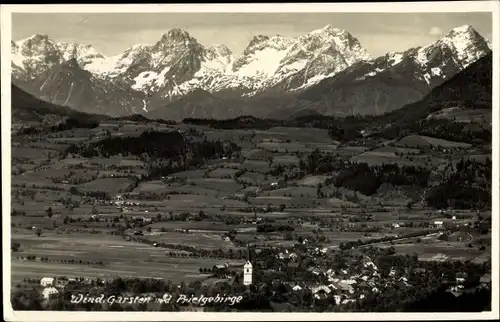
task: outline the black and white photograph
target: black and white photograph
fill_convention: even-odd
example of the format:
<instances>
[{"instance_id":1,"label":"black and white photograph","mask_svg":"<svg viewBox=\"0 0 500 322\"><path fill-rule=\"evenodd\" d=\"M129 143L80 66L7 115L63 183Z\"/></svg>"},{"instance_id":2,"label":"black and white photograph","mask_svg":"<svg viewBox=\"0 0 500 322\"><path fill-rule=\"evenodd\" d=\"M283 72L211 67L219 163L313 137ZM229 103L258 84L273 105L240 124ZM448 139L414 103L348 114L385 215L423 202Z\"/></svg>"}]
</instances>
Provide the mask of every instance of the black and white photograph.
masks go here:
<instances>
[{"instance_id":1,"label":"black and white photograph","mask_svg":"<svg viewBox=\"0 0 500 322\"><path fill-rule=\"evenodd\" d=\"M436 2L422 3L163 5L2 5L2 79L2 166L4 301L4 319L11 321L102 321L312 319L375 319L383 313L386 319L420 317L498 318L498 227L499 7L499 1Z\"/></svg>"}]
</instances>

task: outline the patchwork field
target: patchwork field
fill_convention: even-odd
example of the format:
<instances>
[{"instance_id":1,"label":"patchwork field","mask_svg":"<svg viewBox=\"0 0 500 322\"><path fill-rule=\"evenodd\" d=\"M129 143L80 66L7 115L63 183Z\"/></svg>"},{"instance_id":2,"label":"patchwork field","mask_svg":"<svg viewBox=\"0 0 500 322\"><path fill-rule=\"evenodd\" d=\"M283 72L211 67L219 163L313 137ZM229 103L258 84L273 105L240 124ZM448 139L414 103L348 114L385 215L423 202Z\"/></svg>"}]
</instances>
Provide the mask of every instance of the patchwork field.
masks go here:
<instances>
[{"instance_id":1,"label":"patchwork field","mask_svg":"<svg viewBox=\"0 0 500 322\"><path fill-rule=\"evenodd\" d=\"M120 276L125 277L160 278L174 281L204 279L205 275L199 274L199 267L205 267L210 268L214 265L219 264L224 260L175 257L177 258L172 258L165 256L165 249L158 248L144 244L126 241L121 237L105 235L80 235L76 238L70 235L47 234L40 237L34 235L18 234L12 234L13 242L20 242L23 251L12 255L12 266L13 282L18 282L25 278L30 278L59 275L71 277L75 276L111 278ZM17 259L15 257L33 255L38 257L45 256L49 258L49 262L33 261ZM80 260L85 261L104 261L104 266L80 264ZM175 238L170 238L176 243L183 243ZM76 263L63 263L69 260L75 260ZM204 243L211 239L204 239ZM170 239L165 238L165 243Z\"/></svg>"},{"instance_id":2,"label":"patchwork field","mask_svg":"<svg viewBox=\"0 0 500 322\"><path fill-rule=\"evenodd\" d=\"M342 244L416 232L436 220L449 220L426 206L422 200L423 189L413 186L397 187L383 184L371 197L364 195L348 186L337 187L333 184L340 171L318 171L311 162L311 152L319 149L319 155L331 157L317 169L328 167L333 157L346 163L366 163L371 166L387 163L427 167L442 172L450 159L454 162L463 156L464 144L420 136L408 136L398 141L387 141L370 148L361 144L343 144L330 138L326 129L276 127L268 130L218 130L205 127L155 125L157 130L197 131L203 135L193 135L192 140L226 140L236 144L241 149L231 155L221 154L192 166L184 164L174 171L166 171L150 178L150 172L157 164L149 156L141 155L84 158L78 155L62 155L61 151L73 143L100 142L97 138L103 130L110 130L111 136L136 137L150 128L141 123L118 122L100 125L97 129L68 131L34 138L29 142L24 138L14 137L12 151L12 210L10 220L13 243L19 243L19 251L11 252L13 282L20 282L25 278L57 275L99 277L128 276L170 279L176 282L209 279L209 275L199 273L199 269L230 261L249 244L258 247L293 247L300 236L319 246L336 249ZM417 254L421 260L465 258L475 261L488 260L489 248L486 235L461 242L384 243L376 244L382 247L394 247L397 254ZM489 155L481 149L467 157L485 161ZM476 212L456 212L470 222L477 216ZM202 258L194 256L193 249L212 254ZM171 248L155 247L152 243L169 244ZM36 256L36 261L26 260L26 256ZM481 215L485 218L491 217L487 210ZM141 238L145 243L136 242L133 238ZM39 257L47 257L49 261L41 261ZM417 227L402 227L411 223ZM262 230L267 225L272 231Z\"/></svg>"}]
</instances>

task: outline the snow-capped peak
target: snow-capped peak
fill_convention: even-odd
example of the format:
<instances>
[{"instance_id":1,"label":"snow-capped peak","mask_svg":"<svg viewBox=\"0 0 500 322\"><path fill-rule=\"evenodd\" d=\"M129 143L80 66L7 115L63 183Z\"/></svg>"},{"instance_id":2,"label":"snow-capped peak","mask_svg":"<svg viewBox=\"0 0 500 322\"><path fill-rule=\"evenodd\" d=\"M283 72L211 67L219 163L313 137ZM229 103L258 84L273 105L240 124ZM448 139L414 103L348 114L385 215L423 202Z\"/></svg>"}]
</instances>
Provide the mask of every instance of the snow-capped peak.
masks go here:
<instances>
[{"instance_id":1,"label":"snow-capped peak","mask_svg":"<svg viewBox=\"0 0 500 322\"><path fill-rule=\"evenodd\" d=\"M29 37L12 43L11 50L12 56L12 66L15 67L15 77L21 78L32 79L38 75L52 68L58 64L63 60L62 55L53 41L49 39L48 35L44 34L36 34Z\"/></svg>"},{"instance_id":2,"label":"snow-capped peak","mask_svg":"<svg viewBox=\"0 0 500 322\"><path fill-rule=\"evenodd\" d=\"M38 33L36 34L35 34L26 38L25 38L15 42L18 44L20 44L24 43L28 41L33 42L50 41L50 40L47 34L42 33Z\"/></svg>"},{"instance_id":3,"label":"snow-capped peak","mask_svg":"<svg viewBox=\"0 0 500 322\"><path fill-rule=\"evenodd\" d=\"M169 48L172 46L181 46L188 47L194 45L198 45L197 40L191 36L188 32L182 29L178 28L173 28L166 33L162 35L160 40L156 46L159 46Z\"/></svg>"},{"instance_id":4,"label":"snow-capped peak","mask_svg":"<svg viewBox=\"0 0 500 322\"><path fill-rule=\"evenodd\" d=\"M420 63L426 64L429 56L433 52L435 48L439 48L444 47L450 50L456 63L464 68L481 58L490 48L490 46L486 40L470 25L465 25L454 28L443 37L437 41L427 46L420 48L418 54Z\"/></svg>"},{"instance_id":5,"label":"snow-capped peak","mask_svg":"<svg viewBox=\"0 0 500 322\"><path fill-rule=\"evenodd\" d=\"M368 76L371 77L396 65L407 58L414 62L421 72L423 79L429 84L433 83L432 79L440 81L465 68L488 53L491 48L489 43L469 25L464 25L453 29L440 39L428 45L410 49L401 53L390 53L371 62L372 69L360 79Z\"/></svg>"},{"instance_id":6,"label":"snow-capped peak","mask_svg":"<svg viewBox=\"0 0 500 322\"><path fill-rule=\"evenodd\" d=\"M467 24L461 26L453 28L450 32L449 34L454 33L467 33L476 32L472 26Z\"/></svg>"},{"instance_id":7,"label":"snow-capped peak","mask_svg":"<svg viewBox=\"0 0 500 322\"><path fill-rule=\"evenodd\" d=\"M16 42L15 42L21 50L25 55L33 55L33 53L42 54L48 51L52 51L56 49L56 45L53 41L49 39L48 35L44 34L36 34L29 37Z\"/></svg>"},{"instance_id":8,"label":"snow-capped peak","mask_svg":"<svg viewBox=\"0 0 500 322\"><path fill-rule=\"evenodd\" d=\"M163 35L161 39L163 41L171 40L176 41L182 41L186 39L192 39L191 35L186 31L182 29L178 28L173 28Z\"/></svg>"}]
</instances>

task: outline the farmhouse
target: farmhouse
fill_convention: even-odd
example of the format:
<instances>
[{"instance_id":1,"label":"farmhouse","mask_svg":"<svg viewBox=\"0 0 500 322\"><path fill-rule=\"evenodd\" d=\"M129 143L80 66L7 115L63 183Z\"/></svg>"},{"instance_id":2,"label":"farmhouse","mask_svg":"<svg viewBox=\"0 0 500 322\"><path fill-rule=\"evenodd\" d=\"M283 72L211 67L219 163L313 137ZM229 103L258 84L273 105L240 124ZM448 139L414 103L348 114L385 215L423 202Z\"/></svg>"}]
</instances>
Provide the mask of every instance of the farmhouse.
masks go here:
<instances>
[{"instance_id":1,"label":"farmhouse","mask_svg":"<svg viewBox=\"0 0 500 322\"><path fill-rule=\"evenodd\" d=\"M318 285L320 286L313 287L311 291L312 291L313 294L317 294L318 293L323 292L327 294L330 294L332 291L328 286L324 285Z\"/></svg>"},{"instance_id":2,"label":"farmhouse","mask_svg":"<svg viewBox=\"0 0 500 322\"><path fill-rule=\"evenodd\" d=\"M334 295L334 299L337 306L338 305L342 302L342 296L340 295Z\"/></svg>"},{"instance_id":3,"label":"farmhouse","mask_svg":"<svg viewBox=\"0 0 500 322\"><path fill-rule=\"evenodd\" d=\"M213 266L212 271L214 275L215 276L219 278L227 278L229 274L229 266L226 262L226 264L218 264Z\"/></svg>"},{"instance_id":4,"label":"farmhouse","mask_svg":"<svg viewBox=\"0 0 500 322\"><path fill-rule=\"evenodd\" d=\"M230 276L235 274L237 268L240 269L242 268L243 264L229 263L226 263L222 264L218 264L213 266L212 271L213 275L219 278L227 278Z\"/></svg>"},{"instance_id":5,"label":"farmhouse","mask_svg":"<svg viewBox=\"0 0 500 322\"><path fill-rule=\"evenodd\" d=\"M442 228L444 223L443 221L434 221L434 226L437 228Z\"/></svg>"},{"instance_id":6,"label":"farmhouse","mask_svg":"<svg viewBox=\"0 0 500 322\"><path fill-rule=\"evenodd\" d=\"M245 200L248 196L248 194L246 193L235 193L233 196L234 199L238 200L242 201L240 200Z\"/></svg>"},{"instance_id":7,"label":"farmhouse","mask_svg":"<svg viewBox=\"0 0 500 322\"><path fill-rule=\"evenodd\" d=\"M279 259L284 260L286 259L290 259L290 254L286 253L279 253L278 256Z\"/></svg>"},{"instance_id":8,"label":"farmhouse","mask_svg":"<svg viewBox=\"0 0 500 322\"><path fill-rule=\"evenodd\" d=\"M152 220L152 218L140 216L134 216L131 218L135 221L140 222L151 222Z\"/></svg>"},{"instance_id":9,"label":"farmhouse","mask_svg":"<svg viewBox=\"0 0 500 322\"><path fill-rule=\"evenodd\" d=\"M57 289L54 287L46 287L42 292L42 296L44 299L48 299L53 296L58 294L59 293Z\"/></svg>"},{"instance_id":10,"label":"farmhouse","mask_svg":"<svg viewBox=\"0 0 500 322\"><path fill-rule=\"evenodd\" d=\"M52 286L54 283L54 278L49 277L45 277L41 279L41 286L47 287L48 286Z\"/></svg>"}]
</instances>

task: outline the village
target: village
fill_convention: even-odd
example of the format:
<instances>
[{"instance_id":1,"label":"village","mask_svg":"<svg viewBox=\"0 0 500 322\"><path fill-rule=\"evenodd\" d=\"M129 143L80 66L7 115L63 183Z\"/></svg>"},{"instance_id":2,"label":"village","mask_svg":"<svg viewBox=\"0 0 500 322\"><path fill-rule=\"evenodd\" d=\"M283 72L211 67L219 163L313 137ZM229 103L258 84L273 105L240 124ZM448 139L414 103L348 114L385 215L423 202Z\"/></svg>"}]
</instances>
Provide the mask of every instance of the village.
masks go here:
<instances>
[{"instance_id":1,"label":"village","mask_svg":"<svg viewBox=\"0 0 500 322\"><path fill-rule=\"evenodd\" d=\"M419 261L416 256L394 256L393 249L372 247L361 249L339 250L310 247L305 244L298 244L290 249L281 247L260 249L248 246L246 263L235 263L226 262L209 267L200 267L199 272L208 275L205 281L188 283L183 282L171 284L167 282L169 286L155 292L144 287L139 287L149 296L159 298L166 292L182 294L186 292L197 295L201 292L205 296L223 288L229 295L233 292L242 292L234 296L248 296L252 292L268 294L271 301L285 301L297 294L311 296L316 308L335 306L338 311L342 306L358 304L367 298L392 292L396 289L418 289L428 287L433 279L438 279L441 285L446 286L446 291L457 297L466 292L491 288L491 274L486 267L470 264L442 262L442 263ZM32 284L39 282L39 286L35 288L39 291L45 305L50 305L51 301L63 298L66 293L84 292L96 294L97 290L117 290L109 285L116 285L118 277L109 279L58 276L26 281ZM193 303L175 309L201 311ZM136 296L145 294L135 294L130 291L115 295Z\"/></svg>"}]
</instances>

